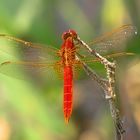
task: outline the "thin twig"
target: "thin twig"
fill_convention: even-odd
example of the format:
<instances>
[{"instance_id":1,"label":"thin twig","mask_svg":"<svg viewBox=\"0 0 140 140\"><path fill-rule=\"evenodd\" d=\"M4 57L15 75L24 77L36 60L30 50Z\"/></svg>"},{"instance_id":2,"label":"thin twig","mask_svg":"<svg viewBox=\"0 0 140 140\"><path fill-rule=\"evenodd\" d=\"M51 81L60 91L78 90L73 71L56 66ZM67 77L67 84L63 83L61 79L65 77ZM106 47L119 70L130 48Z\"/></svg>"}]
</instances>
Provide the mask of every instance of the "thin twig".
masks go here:
<instances>
[{"instance_id":1,"label":"thin twig","mask_svg":"<svg viewBox=\"0 0 140 140\"><path fill-rule=\"evenodd\" d=\"M110 110L112 116L116 131L116 139L118 140L122 140L123 136L123 134L125 131L123 128L123 124L121 120L119 111L116 106L115 103L115 98L116 96L114 88L115 84L115 76L116 64L113 62L108 61L105 57L101 56L100 54L93 50L84 42L78 37L77 38L75 41L76 44L78 44L78 43L85 47L89 53L95 56L105 67L107 75L107 79L105 79L96 74L90 67L83 62L77 57L77 58L82 64L84 69L88 75L100 85L105 92L105 97L108 101L109 102Z\"/></svg>"}]
</instances>

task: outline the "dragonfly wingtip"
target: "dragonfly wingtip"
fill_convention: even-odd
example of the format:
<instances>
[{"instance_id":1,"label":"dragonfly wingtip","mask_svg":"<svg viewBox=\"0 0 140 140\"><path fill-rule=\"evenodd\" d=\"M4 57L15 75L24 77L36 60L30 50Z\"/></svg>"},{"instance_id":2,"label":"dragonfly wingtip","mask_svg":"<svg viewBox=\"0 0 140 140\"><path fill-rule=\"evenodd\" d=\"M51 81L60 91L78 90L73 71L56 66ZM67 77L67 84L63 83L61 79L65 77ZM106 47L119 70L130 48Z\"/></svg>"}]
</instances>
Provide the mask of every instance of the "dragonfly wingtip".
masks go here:
<instances>
[{"instance_id":1,"label":"dragonfly wingtip","mask_svg":"<svg viewBox=\"0 0 140 140\"><path fill-rule=\"evenodd\" d=\"M10 64L12 62L8 61L4 61L6 62L0 63L1 66L6 64Z\"/></svg>"},{"instance_id":2,"label":"dragonfly wingtip","mask_svg":"<svg viewBox=\"0 0 140 140\"><path fill-rule=\"evenodd\" d=\"M128 55L137 55L134 53L125 53Z\"/></svg>"}]
</instances>

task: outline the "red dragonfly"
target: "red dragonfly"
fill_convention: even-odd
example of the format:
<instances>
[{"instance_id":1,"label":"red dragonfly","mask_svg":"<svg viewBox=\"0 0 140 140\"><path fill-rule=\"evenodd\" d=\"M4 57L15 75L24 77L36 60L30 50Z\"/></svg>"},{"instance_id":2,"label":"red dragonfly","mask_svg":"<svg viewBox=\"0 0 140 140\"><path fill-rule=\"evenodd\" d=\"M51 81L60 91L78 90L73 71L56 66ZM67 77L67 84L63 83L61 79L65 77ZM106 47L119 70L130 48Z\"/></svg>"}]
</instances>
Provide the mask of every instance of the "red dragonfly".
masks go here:
<instances>
[{"instance_id":1,"label":"red dragonfly","mask_svg":"<svg viewBox=\"0 0 140 140\"><path fill-rule=\"evenodd\" d=\"M11 41L13 41L9 43L15 42L14 47L18 49L23 47L24 50L19 50L18 53L23 52L23 54L25 53L24 49L27 49L28 54L24 55L29 59L25 59L18 61L7 60L1 63L0 72L8 75L9 73L9 68L11 74L11 70L12 68L12 73L14 73L14 67L16 66L20 66L25 67L29 70L38 69L42 70L42 68L47 70L52 67L55 71L59 71L59 73L63 73L64 89L63 109L65 121L67 124L69 120L72 113L73 95L73 82L74 74L76 70L76 68L81 66L80 65L81 61L87 63L92 63L99 60L90 55L87 51L83 46L85 45L83 41L82 41L74 30L68 30L62 34L62 38L63 42L60 49L53 48L49 46L46 46L25 41L11 36L3 34L0 34L0 38L6 39ZM105 34L91 42L89 45L93 51L100 53L106 51L121 48L120 45L124 43L126 41L136 33L136 29L134 26L130 25L125 25L119 28L118 28L111 32ZM119 56L124 55L128 55L132 53L120 52L122 53L116 53L109 55L104 56L107 58ZM29 56L34 54L31 53L34 52L38 54L34 56ZM79 59L80 57L80 61L77 59L77 55Z\"/></svg>"}]
</instances>

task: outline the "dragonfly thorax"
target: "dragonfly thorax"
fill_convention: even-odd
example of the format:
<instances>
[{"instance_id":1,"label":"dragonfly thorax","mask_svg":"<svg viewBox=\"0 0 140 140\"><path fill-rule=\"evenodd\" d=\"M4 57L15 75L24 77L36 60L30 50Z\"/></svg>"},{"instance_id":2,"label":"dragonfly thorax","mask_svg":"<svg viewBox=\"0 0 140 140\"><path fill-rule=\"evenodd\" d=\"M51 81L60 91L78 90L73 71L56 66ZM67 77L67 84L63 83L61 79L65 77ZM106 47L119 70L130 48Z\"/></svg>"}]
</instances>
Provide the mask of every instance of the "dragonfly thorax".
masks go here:
<instances>
[{"instance_id":1,"label":"dragonfly thorax","mask_svg":"<svg viewBox=\"0 0 140 140\"><path fill-rule=\"evenodd\" d=\"M62 62L64 66L72 66L74 64L75 60L76 49L74 43L73 44L73 39L71 36L69 37L65 40L64 39L64 43L63 43L59 52L59 55L61 59L61 63Z\"/></svg>"}]
</instances>

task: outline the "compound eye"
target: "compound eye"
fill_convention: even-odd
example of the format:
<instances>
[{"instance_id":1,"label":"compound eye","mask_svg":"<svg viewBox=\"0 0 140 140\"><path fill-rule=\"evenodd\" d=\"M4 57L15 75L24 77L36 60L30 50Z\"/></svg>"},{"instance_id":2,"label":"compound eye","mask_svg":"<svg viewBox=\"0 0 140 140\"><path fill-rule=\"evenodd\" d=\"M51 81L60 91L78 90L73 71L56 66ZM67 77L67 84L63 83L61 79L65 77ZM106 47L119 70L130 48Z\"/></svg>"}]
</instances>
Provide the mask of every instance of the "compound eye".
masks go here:
<instances>
[{"instance_id":1,"label":"compound eye","mask_svg":"<svg viewBox=\"0 0 140 140\"><path fill-rule=\"evenodd\" d=\"M77 33L73 30L68 30L68 31L63 33L62 35L62 39L65 40L69 37L76 38L77 38Z\"/></svg>"},{"instance_id":2,"label":"compound eye","mask_svg":"<svg viewBox=\"0 0 140 140\"><path fill-rule=\"evenodd\" d=\"M77 38L77 35L76 31L73 30L69 30L70 35L74 38Z\"/></svg>"},{"instance_id":3,"label":"compound eye","mask_svg":"<svg viewBox=\"0 0 140 140\"><path fill-rule=\"evenodd\" d=\"M64 32L62 35L62 39L65 40L71 35L67 32Z\"/></svg>"}]
</instances>

